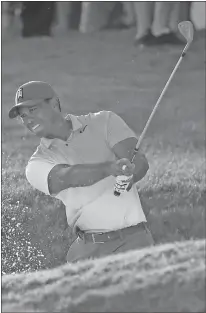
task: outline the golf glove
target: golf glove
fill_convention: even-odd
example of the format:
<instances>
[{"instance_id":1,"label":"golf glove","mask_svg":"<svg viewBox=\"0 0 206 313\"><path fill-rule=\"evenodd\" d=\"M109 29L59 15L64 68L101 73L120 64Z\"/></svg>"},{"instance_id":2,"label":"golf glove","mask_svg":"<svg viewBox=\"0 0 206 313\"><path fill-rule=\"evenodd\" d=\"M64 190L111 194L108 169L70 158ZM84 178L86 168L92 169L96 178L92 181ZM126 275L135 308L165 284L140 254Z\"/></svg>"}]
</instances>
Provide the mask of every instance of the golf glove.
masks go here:
<instances>
[{"instance_id":1,"label":"golf glove","mask_svg":"<svg viewBox=\"0 0 206 313\"><path fill-rule=\"evenodd\" d=\"M129 188L131 184L130 184L132 180L133 176L134 175L129 176L125 176L121 175L122 176L117 176L116 178L116 182L114 186L114 195L117 196L118 196L123 193L130 190L130 188Z\"/></svg>"}]
</instances>

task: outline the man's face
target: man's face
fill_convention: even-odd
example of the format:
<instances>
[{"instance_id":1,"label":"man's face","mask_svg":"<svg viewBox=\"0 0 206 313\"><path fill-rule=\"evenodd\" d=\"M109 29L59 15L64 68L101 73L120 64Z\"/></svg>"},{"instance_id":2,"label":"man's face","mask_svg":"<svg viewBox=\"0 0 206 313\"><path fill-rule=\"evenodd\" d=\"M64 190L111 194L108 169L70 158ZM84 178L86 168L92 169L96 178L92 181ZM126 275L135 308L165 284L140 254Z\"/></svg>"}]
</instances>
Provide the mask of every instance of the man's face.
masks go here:
<instances>
[{"instance_id":1,"label":"man's face","mask_svg":"<svg viewBox=\"0 0 206 313\"><path fill-rule=\"evenodd\" d=\"M52 127L55 123L55 119L57 118L57 111L54 109L49 101L45 100L46 101L39 102L30 107L23 107L19 108L19 117L21 120L24 126L37 136L41 138L42 137L48 137L51 133L52 135Z\"/></svg>"}]
</instances>

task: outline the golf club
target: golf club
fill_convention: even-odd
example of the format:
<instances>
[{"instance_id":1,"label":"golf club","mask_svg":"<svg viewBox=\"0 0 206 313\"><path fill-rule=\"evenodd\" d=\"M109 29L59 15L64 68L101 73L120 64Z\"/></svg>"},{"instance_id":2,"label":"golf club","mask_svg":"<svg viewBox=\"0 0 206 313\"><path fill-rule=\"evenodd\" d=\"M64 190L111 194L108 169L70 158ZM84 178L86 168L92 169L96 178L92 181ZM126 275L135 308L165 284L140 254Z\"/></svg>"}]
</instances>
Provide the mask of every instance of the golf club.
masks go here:
<instances>
[{"instance_id":1,"label":"golf club","mask_svg":"<svg viewBox=\"0 0 206 313\"><path fill-rule=\"evenodd\" d=\"M183 37L186 39L186 44L177 63L172 72L160 95L149 118L139 138L132 157L131 162L133 162L147 130L156 111L162 98L166 91L174 75L178 68L190 45L193 40L194 31L193 26L193 24L189 21L183 21L178 24L178 28ZM118 176L116 179L116 183L114 189L114 195L118 196L124 191L126 191L129 184L130 177L124 176ZM119 185L119 182L124 182L124 187ZM124 164L123 169L123 171L126 167Z\"/></svg>"}]
</instances>

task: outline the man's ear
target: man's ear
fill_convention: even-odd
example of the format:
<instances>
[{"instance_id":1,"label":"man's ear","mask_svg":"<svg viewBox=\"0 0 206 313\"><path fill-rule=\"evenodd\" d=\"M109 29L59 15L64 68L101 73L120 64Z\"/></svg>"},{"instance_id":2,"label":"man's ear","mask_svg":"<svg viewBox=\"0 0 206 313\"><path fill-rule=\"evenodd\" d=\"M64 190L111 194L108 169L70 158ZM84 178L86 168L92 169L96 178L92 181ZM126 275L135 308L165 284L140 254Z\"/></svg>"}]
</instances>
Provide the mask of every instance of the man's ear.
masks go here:
<instances>
[{"instance_id":1,"label":"man's ear","mask_svg":"<svg viewBox=\"0 0 206 313\"><path fill-rule=\"evenodd\" d=\"M60 100L57 98L55 98L55 108L59 111L61 112Z\"/></svg>"},{"instance_id":2,"label":"man's ear","mask_svg":"<svg viewBox=\"0 0 206 313\"><path fill-rule=\"evenodd\" d=\"M56 110L61 112L60 103L59 99L57 98L52 98L51 101L52 108L54 108Z\"/></svg>"}]
</instances>

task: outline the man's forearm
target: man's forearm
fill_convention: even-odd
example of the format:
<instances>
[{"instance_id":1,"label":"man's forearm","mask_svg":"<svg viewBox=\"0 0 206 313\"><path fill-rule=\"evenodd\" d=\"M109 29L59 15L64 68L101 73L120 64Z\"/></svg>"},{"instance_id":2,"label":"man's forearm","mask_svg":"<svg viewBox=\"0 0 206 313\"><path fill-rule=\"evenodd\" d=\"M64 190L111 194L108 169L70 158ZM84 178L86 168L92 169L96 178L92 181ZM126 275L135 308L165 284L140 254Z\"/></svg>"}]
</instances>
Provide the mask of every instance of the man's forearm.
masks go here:
<instances>
[{"instance_id":1,"label":"man's forearm","mask_svg":"<svg viewBox=\"0 0 206 313\"><path fill-rule=\"evenodd\" d=\"M128 159L122 159L117 161L112 162L108 162L93 164L78 164L71 166L64 164L59 164L54 167L50 172L48 179L48 186L50 194L56 195L61 191L70 188L91 186L92 185L111 175L115 177L120 175L124 175L123 166L126 165L128 170L130 163ZM135 176L136 181L140 180L145 174L145 168L142 168L142 164L138 163L138 168L136 169Z\"/></svg>"},{"instance_id":2,"label":"man's forearm","mask_svg":"<svg viewBox=\"0 0 206 313\"><path fill-rule=\"evenodd\" d=\"M92 185L105 178L111 175L111 167L112 163L110 162L104 162L106 163L90 164L78 164L71 167L67 169L64 173L61 178L61 183L62 187L65 187L62 189L66 189L72 187L81 187L88 186Z\"/></svg>"}]
</instances>

